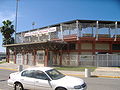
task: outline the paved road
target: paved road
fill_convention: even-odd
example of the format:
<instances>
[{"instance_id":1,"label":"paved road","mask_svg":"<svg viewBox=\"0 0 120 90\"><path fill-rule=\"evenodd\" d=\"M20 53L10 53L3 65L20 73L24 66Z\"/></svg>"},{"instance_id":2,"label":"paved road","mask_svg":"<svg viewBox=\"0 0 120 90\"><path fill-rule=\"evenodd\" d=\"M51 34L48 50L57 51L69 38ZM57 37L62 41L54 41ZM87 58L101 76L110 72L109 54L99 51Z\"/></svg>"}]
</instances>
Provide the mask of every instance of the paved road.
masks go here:
<instances>
[{"instance_id":1,"label":"paved road","mask_svg":"<svg viewBox=\"0 0 120 90\"><path fill-rule=\"evenodd\" d=\"M120 79L106 78L83 78L87 83L88 89L86 90L120 90Z\"/></svg>"},{"instance_id":2,"label":"paved road","mask_svg":"<svg viewBox=\"0 0 120 90\"><path fill-rule=\"evenodd\" d=\"M120 79L105 78L82 78L87 82L88 88L87 90L120 90ZM0 68L0 90L12 90L12 88L8 87L6 80L8 79L10 73L14 72L15 71L5 70L1 70Z\"/></svg>"},{"instance_id":3,"label":"paved road","mask_svg":"<svg viewBox=\"0 0 120 90\"><path fill-rule=\"evenodd\" d=\"M12 90L12 89L8 87L7 82L8 77L9 79L9 74L15 71L5 70L0 69L0 90Z\"/></svg>"}]
</instances>

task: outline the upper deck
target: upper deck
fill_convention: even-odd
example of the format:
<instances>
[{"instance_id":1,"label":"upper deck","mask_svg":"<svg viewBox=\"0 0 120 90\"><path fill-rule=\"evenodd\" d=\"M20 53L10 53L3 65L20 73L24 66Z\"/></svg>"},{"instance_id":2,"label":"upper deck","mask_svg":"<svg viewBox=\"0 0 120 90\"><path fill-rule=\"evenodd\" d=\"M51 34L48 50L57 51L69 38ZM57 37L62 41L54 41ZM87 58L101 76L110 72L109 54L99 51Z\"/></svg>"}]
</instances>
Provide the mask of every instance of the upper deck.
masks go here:
<instances>
[{"instance_id":1,"label":"upper deck","mask_svg":"<svg viewBox=\"0 0 120 90\"><path fill-rule=\"evenodd\" d=\"M105 21L89 20L72 20L74 21L65 22L57 24L44 27L28 31L22 32L16 34L16 42L17 44L24 43L43 42L46 41L68 41L66 42L70 41L85 40L89 40L106 41L120 41L120 22L118 21Z\"/></svg>"}]
</instances>

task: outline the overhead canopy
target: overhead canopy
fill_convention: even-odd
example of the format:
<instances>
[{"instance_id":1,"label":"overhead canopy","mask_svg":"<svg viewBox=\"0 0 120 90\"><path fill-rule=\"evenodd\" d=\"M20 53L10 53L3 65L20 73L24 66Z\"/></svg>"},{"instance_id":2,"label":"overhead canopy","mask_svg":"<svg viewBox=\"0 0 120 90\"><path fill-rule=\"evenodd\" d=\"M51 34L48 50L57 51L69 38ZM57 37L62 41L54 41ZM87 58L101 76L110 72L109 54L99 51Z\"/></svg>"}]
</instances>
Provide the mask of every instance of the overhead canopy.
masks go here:
<instances>
[{"instance_id":1,"label":"overhead canopy","mask_svg":"<svg viewBox=\"0 0 120 90\"><path fill-rule=\"evenodd\" d=\"M68 43L64 42L60 42L50 41L46 41L44 42L39 42L27 43L19 44L15 44L3 45L4 47L8 47L9 49L18 51L27 50L27 51L32 50L46 50L44 49L53 50L60 50Z\"/></svg>"}]
</instances>

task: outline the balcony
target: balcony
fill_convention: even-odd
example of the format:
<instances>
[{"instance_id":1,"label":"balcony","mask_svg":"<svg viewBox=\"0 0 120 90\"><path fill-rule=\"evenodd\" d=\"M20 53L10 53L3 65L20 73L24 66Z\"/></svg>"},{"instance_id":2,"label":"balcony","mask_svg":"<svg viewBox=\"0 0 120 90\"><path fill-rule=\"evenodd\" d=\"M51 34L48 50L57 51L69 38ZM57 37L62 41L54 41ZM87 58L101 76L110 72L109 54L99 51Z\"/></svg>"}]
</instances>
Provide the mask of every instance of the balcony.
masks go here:
<instances>
[{"instance_id":1,"label":"balcony","mask_svg":"<svg viewBox=\"0 0 120 90\"><path fill-rule=\"evenodd\" d=\"M87 20L73 20L75 21L66 22L54 25L48 26L50 27L45 27L38 29L24 32L18 33L17 33L16 37L17 37L16 41L17 39L16 43L28 43L35 42L52 41L67 41L65 42L71 41L84 40L91 41L95 40L100 41L116 41L114 40L120 41L120 22L117 24L116 22L110 21L103 21Z\"/></svg>"}]
</instances>

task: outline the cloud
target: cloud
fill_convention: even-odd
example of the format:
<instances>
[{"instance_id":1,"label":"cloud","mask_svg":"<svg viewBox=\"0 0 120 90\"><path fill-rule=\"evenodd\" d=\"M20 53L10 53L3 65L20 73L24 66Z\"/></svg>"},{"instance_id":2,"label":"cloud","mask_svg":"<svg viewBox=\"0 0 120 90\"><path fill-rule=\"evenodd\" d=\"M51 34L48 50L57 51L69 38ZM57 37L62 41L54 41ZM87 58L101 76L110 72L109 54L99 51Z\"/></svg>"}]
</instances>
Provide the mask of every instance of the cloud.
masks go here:
<instances>
[{"instance_id":1,"label":"cloud","mask_svg":"<svg viewBox=\"0 0 120 90\"><path fill-rule=\"evenodd\" d=\"M15 19L15 13L6 11L2 12L0 12L0 27L2 25L2 21L7 20L9 20L14 21Z\"/></svg>"}]
</instances>

